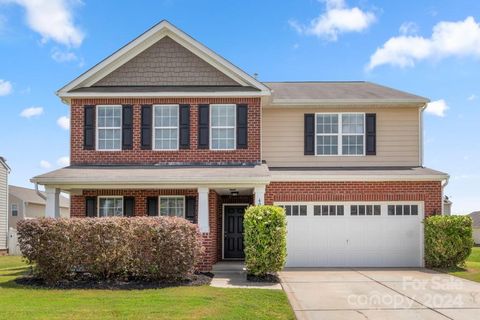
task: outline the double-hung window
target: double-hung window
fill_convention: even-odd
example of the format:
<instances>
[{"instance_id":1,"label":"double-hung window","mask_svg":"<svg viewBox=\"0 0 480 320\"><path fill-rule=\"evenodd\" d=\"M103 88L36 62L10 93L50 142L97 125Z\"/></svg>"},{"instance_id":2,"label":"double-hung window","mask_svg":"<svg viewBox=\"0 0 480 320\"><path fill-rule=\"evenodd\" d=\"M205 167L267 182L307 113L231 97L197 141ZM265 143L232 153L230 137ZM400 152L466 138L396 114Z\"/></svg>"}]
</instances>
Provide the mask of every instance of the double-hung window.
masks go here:
<instances>
[{"instance_id":1,"label":"double-hung window","mask_svg":"<svg viewBox=\"0 0 480 320\"><path fill-rule=\"evenodd\" d=\"M316 155L365 155L365 114L361 113L316 113Z\"/></svg>"},{"instance_id":2,"label":"double-hung window","mask_svg":"<svg viewBox=\"0 0 480 320\"><path fill-rule=\"evenodd\" d=\"M160 216L171 216L184 217L185 213L185 197L181 196L161 196L159 201L160 205Z\"/></svg>"},{"instance_id":3,"label":"double-hung window","mask_svg":"<svg viewBox=\"0 0 480 320\"><path fill-rule=\"evenodd\" d=\"M16 203L12 203L11 206L11 215L14 216L18 216L18 207Z\"/></svg>"},{"instance_id":4,"label":"double-hung window","mask_svg":"<svg viewBox=\"0 0 480 320\"><path fill-rule=\"evenodd\" d=\"M177 150L179 147L179 105L154 105L154 128L153 132L154 136L154 150Z\"/></svg>"},{"instance_id":5,"label":"double-hung window","mask_svg":"<svg viewBox=\"0 0 480 320\"><path fill-rule=\"evenodd\" d=\"M123 216L123 197L99 197L98 200L98 216L101 217L108 217Z\"/></svg>"},{"instance_id":6,"label":"double-hung window","mask_svg":"<svg viewBox=\"0 0 480 320\"><path fill-rule=\"evenodd\" d=\"M211 135L210 148L213 150L232 150L236 148L236 105L230 104L226 104L222 105L210 105L210 125Z\"/></svg>"},{"instance_id":7,"label":"double-hung window","mask_svg":"<svg viewBox=\"0 0 480 320\"><path fill-rule=\"evenodd\" d=\"M121 150L121 142L122 106L97 106L97 150Z\"/></svg>"}]
</instances>

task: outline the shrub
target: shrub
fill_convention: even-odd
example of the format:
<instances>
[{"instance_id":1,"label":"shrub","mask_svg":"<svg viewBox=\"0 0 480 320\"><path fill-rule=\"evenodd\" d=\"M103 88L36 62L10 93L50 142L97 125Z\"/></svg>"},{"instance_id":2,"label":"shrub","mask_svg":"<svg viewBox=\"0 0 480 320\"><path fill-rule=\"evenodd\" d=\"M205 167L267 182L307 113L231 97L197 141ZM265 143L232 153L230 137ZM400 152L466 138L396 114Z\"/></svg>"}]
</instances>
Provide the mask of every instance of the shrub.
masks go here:
<instances>
[{"instance_id":1,"label":"shrub","mask_svg":"<svg viewBox=\"0 0 480 320\"><path fill-rule=\"evenodd\" d=\"M428 267L445 268L449 268L463 264L470 254L474 242L472 236L472 219L468 216L433 216L424 220L425 232L425 262Z\"/></svg>"},{"instance_id":2,"label":"shrub","mask_svg":"<svg viewBox=\"0 0 480 320\"><path fill-rule=\"evenodd\" d=\"M284 209L274 206L260 205L262 206L251 206L245 211L244 222L245 260L245 265L248 273L257 276L264 276L281 270L285 264L286 258L286 219Z\"/></svg>"},{"instance_id":3,"label":"shrub","mask_svg":"<svg viewBox=\"0 0 480 320\"><path fill-rule=\"evenodd\" d=\"M23 255L29 263L34 264L34 272L50 285L62 280L72 279L79 271L97 279L121 279L133 277L149 280L175 280L187 278L191 275L203 252L200 236L197 227L184 219L173 217L135 217L133 218L104 218L56 219L42 218L22 221L18 223L19 244Z\"/></svg>"}]
</instances>

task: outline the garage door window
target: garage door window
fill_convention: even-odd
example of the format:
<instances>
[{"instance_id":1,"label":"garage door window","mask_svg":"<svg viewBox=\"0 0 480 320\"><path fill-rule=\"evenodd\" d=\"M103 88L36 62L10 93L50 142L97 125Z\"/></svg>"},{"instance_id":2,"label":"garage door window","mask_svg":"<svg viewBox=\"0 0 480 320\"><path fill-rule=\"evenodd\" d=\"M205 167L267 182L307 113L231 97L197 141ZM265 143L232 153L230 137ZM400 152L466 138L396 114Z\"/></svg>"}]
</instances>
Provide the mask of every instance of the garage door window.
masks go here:
<instances>
[{"instance_id":1,"label":"garage door window","mask_svg":"<svg viewBox=\"0 0 480 320\"><path fill-rule=\"evenodd\" d=\"M417 216L418 214L418 205L388 205L388 215L391 216Z\"/></svg>"},{"instance_id":2,"label":"garage door window","mask_svg":"<svg viewBox=\"0 0 480 320\"><path fill-rule=\"evenodd\" d=\"M379 205L351 205L350 210L351 215L354 216L380 216L381 214L381 206Z\"/></svg>"},{"instance_id":3,"label":"garage door window","mask_svg":"<svg viewBox=\"0 0 480 320\"><path fill-rule=\"evenodd\" d=\"M279 206L283 208L284 208L287 216L306 216L307 214L307 206L305 205L282 205L284 206Z\"/></svg>"},{"instance_id":4,"label":"garage door window","mask_svg":"<svg viewBox=\"0 0 480 320\"><path fill-rule=\"evenodd\" d=\"M344 206L342 205L315 205L314 208L314 215L317 216L343 216L344 214Z\"/></svg>"}]
</instances>

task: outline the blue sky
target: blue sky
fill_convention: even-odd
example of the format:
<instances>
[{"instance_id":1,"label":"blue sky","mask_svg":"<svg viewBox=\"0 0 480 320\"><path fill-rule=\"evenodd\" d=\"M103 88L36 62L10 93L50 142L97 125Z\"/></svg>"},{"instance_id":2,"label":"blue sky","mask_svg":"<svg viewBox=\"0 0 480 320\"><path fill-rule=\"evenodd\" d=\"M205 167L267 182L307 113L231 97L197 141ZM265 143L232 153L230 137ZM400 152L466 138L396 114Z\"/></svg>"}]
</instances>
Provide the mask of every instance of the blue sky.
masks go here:
<instances>
[{"instance_id":1,"label":"blue sky","mask_svg":"<svg viewBox=\"0 0 480 320\"><path fill-rule=\"evenodd\" d=\"M261 81L302 80L369 80L427 97L434 101L425 115L425 166L450 173L451 179L446 191L454 203L454 213L467 213L480 209L480 5L477 1L422 0L412 1L352 0L302 0L292 1L262 0L226 1L172 0L158 1L0 0L0 155L6 157L12 169L10 183L30 187L29 179L34 175L58 168L68 163L69 148L68 109L54 94L56 90L160 20L167 19L250 74L258 73Z\"/></svg>"}]
</instances>

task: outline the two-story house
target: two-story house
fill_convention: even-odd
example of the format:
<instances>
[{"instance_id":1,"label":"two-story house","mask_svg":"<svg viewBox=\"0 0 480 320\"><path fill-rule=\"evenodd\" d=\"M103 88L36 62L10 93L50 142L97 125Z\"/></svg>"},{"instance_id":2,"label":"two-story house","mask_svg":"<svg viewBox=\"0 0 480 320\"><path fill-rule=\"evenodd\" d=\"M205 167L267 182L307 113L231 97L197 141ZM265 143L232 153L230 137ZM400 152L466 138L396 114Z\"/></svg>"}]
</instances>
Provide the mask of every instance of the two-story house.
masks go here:
<instances>
[{"instance_id":1,"label":"two-story house","mask_svg":"<svg viewBox=\"0 0 480 320\"><path fill-rule=\"evenodd\" d=\"M429 99L367 82L260 82L166 21L162 21L59 90L57 95L71 107L71 166L32 178L32 182L46 186L47 216L59 217L59 191L71 193L71 217L144 216L181 216L199 225L206 251L201 268L208 269L220 259L243 259L242 215L246 206L254 204L273 204L285 207L288 221L287 266L423 266L423 217L442 213L442 188L448 175L423 167L422 113Z\"/></svg>"}]
</instances>

